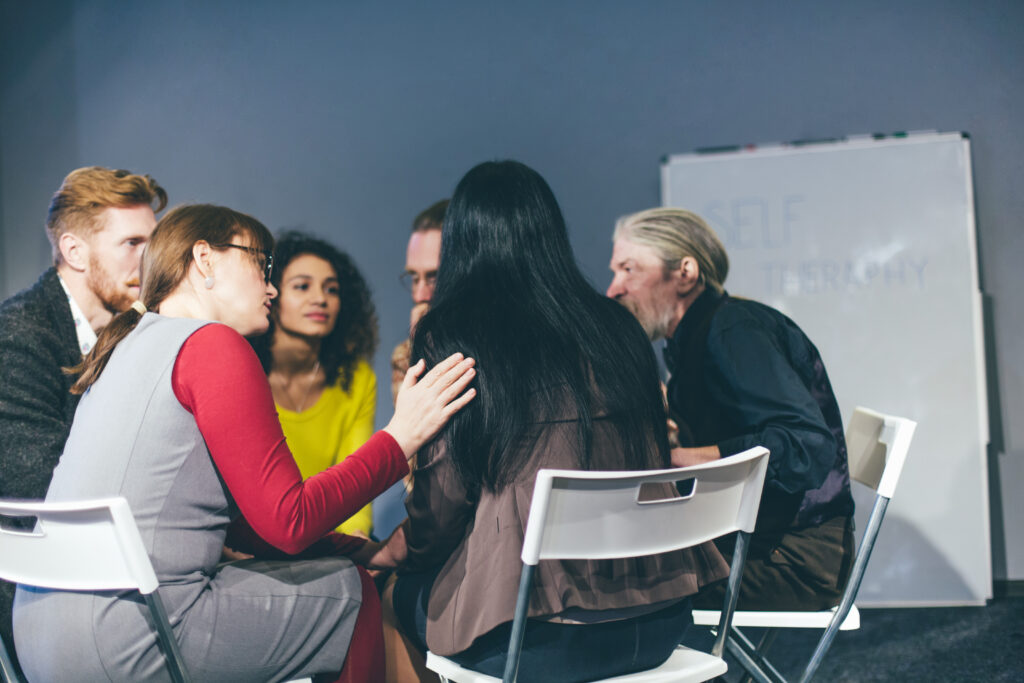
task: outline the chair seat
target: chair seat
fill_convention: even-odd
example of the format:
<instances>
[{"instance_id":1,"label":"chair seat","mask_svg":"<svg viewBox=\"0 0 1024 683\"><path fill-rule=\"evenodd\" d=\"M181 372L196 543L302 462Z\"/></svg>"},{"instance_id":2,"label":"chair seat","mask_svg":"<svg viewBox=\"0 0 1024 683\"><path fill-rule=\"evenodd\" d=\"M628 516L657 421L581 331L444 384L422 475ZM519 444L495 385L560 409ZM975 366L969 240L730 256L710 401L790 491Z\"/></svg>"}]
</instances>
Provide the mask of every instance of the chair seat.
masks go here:
<instances>
[{"instance_id":1,"label":"chair seat","mask_svg":"<svg viewBox=\"0 0 1024 683\"><path fill-rule=\"evenodd\" d=\"M687 683L696 683L726 674L727 666L723 659L679 645L665 662L657 668L601 680L611 683L666 683L670 682ZM426 662L427 668L437 673L442 677L456 683L500 683L501 679L475 672L464 668L447 658L428 652Z\"/></svg>"},{"instance_id":2,"label":"chair seat","mask_svg":"<svg viewBox=\"0 0 1024 683\"><path fill-rule=\"evenodd\" d=\"M827 610L806 612L762 611L735 611L731 625L735 628L749 627L754 628L814 628L823 629L827 628L837 608ZM720 618L720 612L713 610L692 610L695 625L710 626L717 626ZM859 612L856 606L852 606L849 613L840 626L840 630L857 630L860 626Z\"/></svg>"}]
</instances>

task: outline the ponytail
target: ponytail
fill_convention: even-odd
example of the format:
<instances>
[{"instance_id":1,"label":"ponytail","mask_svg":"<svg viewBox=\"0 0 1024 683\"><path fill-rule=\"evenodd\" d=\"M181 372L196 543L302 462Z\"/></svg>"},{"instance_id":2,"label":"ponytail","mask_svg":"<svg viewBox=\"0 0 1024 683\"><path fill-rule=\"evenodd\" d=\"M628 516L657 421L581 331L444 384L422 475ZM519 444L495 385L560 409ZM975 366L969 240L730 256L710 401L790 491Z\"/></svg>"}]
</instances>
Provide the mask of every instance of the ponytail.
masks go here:
<instances>
[{"instance_id":1,"label":"ponytail","mask_svg":"<svg viewBox=\"0 0 1024 683\"><path fill-rule=\"evenodd\" d=\"M70 389L70 393L77 395L83 394L100 376L117 344L129 334L137 325L146 309L142 302L136 301L129 309L116 315L111 321L99 334L95 345L81 363L73 367L63 369L64 373L70 375L81 375Z\"/></svg>"}]
</instances>

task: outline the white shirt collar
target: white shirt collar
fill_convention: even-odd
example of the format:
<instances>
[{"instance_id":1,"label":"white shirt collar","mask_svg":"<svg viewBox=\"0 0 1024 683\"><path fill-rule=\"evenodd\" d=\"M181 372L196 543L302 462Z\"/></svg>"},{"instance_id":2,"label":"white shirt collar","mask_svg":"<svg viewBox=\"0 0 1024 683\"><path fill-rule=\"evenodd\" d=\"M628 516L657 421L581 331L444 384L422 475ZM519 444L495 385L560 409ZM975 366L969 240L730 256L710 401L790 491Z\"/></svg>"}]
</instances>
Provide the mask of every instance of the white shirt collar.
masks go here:
<instances>
[{"instance_id":1,"label":"white shirt collar","mask_svg":"<svg viewBox=\"0 0 1024 683\"><path fill-rule=\"evenodd\" d=\"M84 313L72 295L67 285L58 272L58 279L67 297L75 326L76 334L79 347L83 356L87 354L94 346L97 340L97 335L89 323Z\"/></svg>"}]
</instances>

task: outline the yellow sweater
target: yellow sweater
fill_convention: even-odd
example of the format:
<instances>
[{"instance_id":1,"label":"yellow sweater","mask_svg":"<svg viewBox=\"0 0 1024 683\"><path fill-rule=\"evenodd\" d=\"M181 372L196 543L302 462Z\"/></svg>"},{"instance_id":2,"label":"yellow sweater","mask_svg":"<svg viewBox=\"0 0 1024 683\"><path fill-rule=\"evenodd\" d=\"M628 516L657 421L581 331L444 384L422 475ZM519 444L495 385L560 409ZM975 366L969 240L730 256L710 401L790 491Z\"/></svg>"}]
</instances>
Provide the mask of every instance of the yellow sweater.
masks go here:
<instances>
[{"instance_id":1,"label":"yellow sweater","mask_svg":"<svg viewBox=\"0 0 1024 683\"><path fill-rule=\"evenodd\" d=\"M354 371L348 392L343 391L339 382L325 389L315 404L301 413L291 411L278 404L277 409L284 435L304 479L340 462L366 442L373 435L376 399L376 380L374 372L365 361L360 361ZM347 534L357 529L369 535L372 525L372 506L368 504L336 529Z\"/></svg>"}]
</instances>

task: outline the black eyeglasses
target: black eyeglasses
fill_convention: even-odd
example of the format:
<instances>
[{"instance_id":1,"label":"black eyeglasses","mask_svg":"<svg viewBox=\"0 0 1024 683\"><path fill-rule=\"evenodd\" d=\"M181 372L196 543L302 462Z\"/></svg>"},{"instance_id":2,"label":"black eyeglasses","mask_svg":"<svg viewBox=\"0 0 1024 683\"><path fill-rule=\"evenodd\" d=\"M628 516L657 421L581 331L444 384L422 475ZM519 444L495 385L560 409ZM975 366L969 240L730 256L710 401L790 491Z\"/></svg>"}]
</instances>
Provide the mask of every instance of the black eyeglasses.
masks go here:
<instances>
[{"instance_id":1,"label":"black eyeglasses","mask_svg":"<svg viewBox=\"0 0 1024 683\"><path fill-rule=\"evenodd\" d=\"M265 283L270 283L273 266L273 257L272 253L254 247L232 244L226 244L210 245L216 248L235 248L245 251L254 256L262 256L264 260L262 267L264 274Z\"/></svg>"},{"instance_id":2,"label":"black eyeglasses","mask_svg":"<svg viewBox=\"0 0 1024 683\"><path fill-rule=\"evenodd\" d=\"M428 289L432 290L436 287L437 276L437 272L432 272L422 277L418 274L407 271L400 275L399 280L406 290L412 291L422 283L425 284Z\"/></svg>"}]
</instances>

